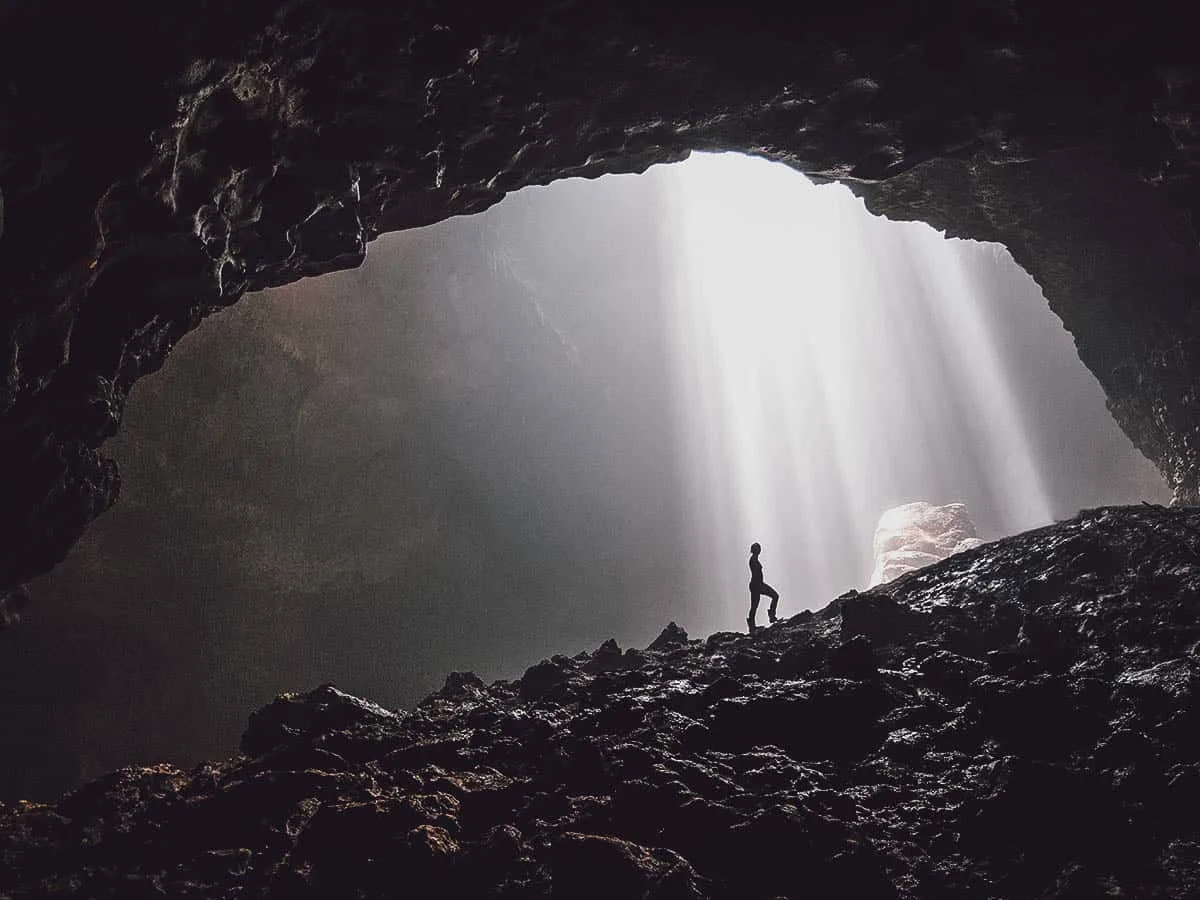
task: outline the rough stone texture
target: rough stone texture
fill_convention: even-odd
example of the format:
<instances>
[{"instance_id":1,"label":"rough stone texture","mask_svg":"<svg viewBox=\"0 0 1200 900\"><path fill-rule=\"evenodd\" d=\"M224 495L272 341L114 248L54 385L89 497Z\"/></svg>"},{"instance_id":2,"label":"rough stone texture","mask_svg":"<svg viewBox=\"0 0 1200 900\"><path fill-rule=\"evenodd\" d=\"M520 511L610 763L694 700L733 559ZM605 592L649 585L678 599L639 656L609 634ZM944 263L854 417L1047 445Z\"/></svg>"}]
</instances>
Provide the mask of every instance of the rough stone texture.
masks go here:
<instances>
[{"instance_id":1,"label":"rough stone texture","mask_svg":"<svg viewBox=\"0 0 1200 900\"><path fill-rule=\"evenodd\" d=\"M0 897L384 898L398 896L546 898L939 898L1186 898L1200 895L1200 602L1200 510L1145 507L1088 510L1076 519L977 548L868 592L853 593L750 636L718 632L704 641L672 639L614 668L615 646L535 664L519 681L487 684L460 672L411 712L392 713L326 685L306 694L285 695L252 716L238 758L185 771L163 765L124 769L82 787L52 805L21 804L0 810Z\"/></svg>"},{"instance_id":2,"label":"rough stone texture","mask_svg":"<svg viewBox=\"0 0 1200 900\"><path fill-rule=\"evenodd\" d=\"M983 543L964 503L954 503L936 506L924 501L916 501L887 509L880 517L872 540L873 566L868 588L877 586L906 573L942 560L953 554L974 548Z\"/></svg>"},{"instance_id":3,"label":"rough stone texture","mask_svg":"<svg viewBox=\"0 0 1200 900\"><path fill-rule=\"evenodd\" d=\"M484 209L512 189L561 177L638 170L704 148L762 153L813 174L856 182L872 208L900 218L921 218L957 234L1004 241L1043 287L1111 399L1113 413L1140 448L1159 464L1182 501L1200 496L1200 421L1194 391L1199 326L1191 302L1200 274L1194 225L1200 148L1196 54L1176 3L1151 1L1110 10L1090 3L1031 0L861 0L832 4L696 4L538 0L524 4L189 0L160 5L124 0L63 10L31 0L0 1L0 360L5 378L0 389L0 585L16 585L51 567L120 489L116 469L96 448L117 428L130 384L158 366L180 336L243 292L358 263L374 234Z\"/></svg>"}]
</instances>

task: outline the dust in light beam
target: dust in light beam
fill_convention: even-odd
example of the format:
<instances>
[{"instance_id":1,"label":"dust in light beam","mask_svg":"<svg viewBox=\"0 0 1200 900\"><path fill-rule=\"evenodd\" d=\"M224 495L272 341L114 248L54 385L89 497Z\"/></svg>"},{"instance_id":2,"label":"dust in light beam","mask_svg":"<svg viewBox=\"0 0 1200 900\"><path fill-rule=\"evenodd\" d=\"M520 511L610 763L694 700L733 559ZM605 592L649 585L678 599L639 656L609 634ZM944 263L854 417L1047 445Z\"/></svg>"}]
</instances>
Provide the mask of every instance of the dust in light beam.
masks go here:
<instances>
[{"instance_id":1,"label":"dust in light beam","mask_svg":"<svg viewBox=\"0 0 1200 900\"><path fill-rule=\"evenodd\" d=\"M762 541L768 580L784 593L783 609L790 614L867 582L871 533L882 510L907 500L967 501L973 512L1010 533L1051 522L1051 510L1025 426L959 243L922 224L901 225L868 215L861 201L841 185L816 186L792 169L751 156L696 154L665 172L667 204L664 226L675 256L666 289L678 433L686 490L688 542L695 559L694 614L707 627L734 627L745 613L728 601L746 586L745 552L752 540ZM854 582L828 561L845 557L845 541L862 549L861 578Z\"/></svg>"}]
</instances>

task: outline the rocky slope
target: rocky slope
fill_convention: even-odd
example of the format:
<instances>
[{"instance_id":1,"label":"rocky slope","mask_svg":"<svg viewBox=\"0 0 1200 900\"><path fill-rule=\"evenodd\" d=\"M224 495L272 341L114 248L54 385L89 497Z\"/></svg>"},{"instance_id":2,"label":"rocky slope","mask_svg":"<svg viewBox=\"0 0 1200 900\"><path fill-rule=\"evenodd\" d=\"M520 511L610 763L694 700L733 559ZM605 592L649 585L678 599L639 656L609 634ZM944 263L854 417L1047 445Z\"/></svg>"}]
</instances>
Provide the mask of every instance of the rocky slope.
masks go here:
<instances>
[{"instance_id":1,"label":"rocky slope","mask_svg":"<svg viewBox=\"0 0 1200 900\"><path fill-rule=\"evenodd\" d=\"M0 896L318 898L417 896L543 898L996 898L1193 897L1200 891L1200 657L1200 512L1147 507L1088 510L1075 519L978 548L864 594L851 594L750 636L720 632L697 642L672 625L647 649L620 651L611 641L593 653L541 661L516 681L491 684L458 672L412 712L392 712L329 687L282 697L252 716L238 758L185 771L163 765L117 771L47 806L24 804L0 812Z\"/></svg>"},{"instance_id":2,"label":"rocky slope","mask_svg":"<svg viewBox=\"0 0 1200 900\"><path fill-rule=\"evenodd\" d=\"M1153 0L1106 9L1078 0L941 0L899 4L883 0L814 4L537 0L521 4L287 0L181 0L167 5L123 0L62 10L36 0L0 0L0 468L0 592L58 563L89 521L116 500L119 474L98 448L118 428L127 392L203 317L251 290L358 263L375 235L482 209L522 186L672 162L695 148L764 154L807 172L859 184L872 208L895 217L920 218L960 235L1004 241L1041 284L1107 393L1118 421L1186 501L1200 497L1200 324L1193 310L1200 265L1195 222L1200 209L1200 81L1193 38L1173 0Z\"/></svg>"}]
</instances>

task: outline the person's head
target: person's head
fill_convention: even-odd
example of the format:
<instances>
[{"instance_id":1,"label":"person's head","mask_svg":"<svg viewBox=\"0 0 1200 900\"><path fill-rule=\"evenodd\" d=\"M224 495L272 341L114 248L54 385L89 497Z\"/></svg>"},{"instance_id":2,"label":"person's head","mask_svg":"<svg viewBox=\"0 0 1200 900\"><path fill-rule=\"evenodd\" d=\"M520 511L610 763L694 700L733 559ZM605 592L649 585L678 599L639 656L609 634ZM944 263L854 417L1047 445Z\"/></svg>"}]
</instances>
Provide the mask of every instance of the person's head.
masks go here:
<instances>
[{"instance_id":1,"label":"person's head","mask_svg":"<svg viewBox=\"0 0 1200 900\"><path fill-rule=\"evenodd\" d=\"M751 554L755 555L759 554L761 550L761 545L757 542L751 543L750 550Z\"/></svg>"}]
</instances>

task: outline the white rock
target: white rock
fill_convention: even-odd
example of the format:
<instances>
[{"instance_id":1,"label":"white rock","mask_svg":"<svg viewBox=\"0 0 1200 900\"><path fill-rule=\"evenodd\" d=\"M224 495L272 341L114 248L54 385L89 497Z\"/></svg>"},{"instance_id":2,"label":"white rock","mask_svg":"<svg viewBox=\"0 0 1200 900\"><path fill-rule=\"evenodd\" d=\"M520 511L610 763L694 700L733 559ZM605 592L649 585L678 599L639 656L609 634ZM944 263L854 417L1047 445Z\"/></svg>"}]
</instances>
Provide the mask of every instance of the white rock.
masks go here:
<instances>
[{"instance_id":1,"label":"white rock","mask_svg":"<svg viewBox=\"0 0 1200 900\"><path fill-rule=\"evenodd\" d=\"M923 500L891 508L881 515L873 540L874 564L870 582L871 587L888 582L905 573L921 568L982 544L964 504L957 503L935 506Z\"/></svg>"}]
</instances>

